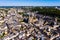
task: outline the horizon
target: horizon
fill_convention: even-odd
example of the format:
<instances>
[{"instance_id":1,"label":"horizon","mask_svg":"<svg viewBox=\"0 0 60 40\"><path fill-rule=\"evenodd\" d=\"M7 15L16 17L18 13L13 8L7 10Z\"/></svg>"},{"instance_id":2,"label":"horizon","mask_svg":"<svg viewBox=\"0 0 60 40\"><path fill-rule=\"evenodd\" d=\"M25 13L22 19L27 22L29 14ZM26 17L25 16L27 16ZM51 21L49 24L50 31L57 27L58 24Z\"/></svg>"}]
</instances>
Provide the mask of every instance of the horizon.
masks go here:
<instances>
[{"instance_id":1,"label":"horizon","mask_svg":"<svg viewBox=\"0 0 60 40\"><path fill-rule=\"evenodd\" d=\"M0 0L0 6L60 6L59 3L60 5L60 0Z\"/></svg>"}]
</instances>

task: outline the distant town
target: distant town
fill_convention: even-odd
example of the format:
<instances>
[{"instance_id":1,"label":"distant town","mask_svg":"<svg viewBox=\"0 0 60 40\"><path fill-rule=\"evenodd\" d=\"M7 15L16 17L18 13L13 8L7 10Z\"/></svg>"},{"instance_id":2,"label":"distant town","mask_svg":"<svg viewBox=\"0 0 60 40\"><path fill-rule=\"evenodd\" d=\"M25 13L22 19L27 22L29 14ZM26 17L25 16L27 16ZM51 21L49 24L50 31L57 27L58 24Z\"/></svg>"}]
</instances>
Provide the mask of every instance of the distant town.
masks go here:
<instances>
[{"instance_id":1,"label":"distant town","mask_svg":"<svg viewBox=\"0 0 60 40\"><path fill-rule=\"evenodd\" d=\"M60 7L59 6L47 7L49 6L43 7L44 6L38 7L40 6L35 7L31 6L20 6L22 7L18 6L17 7L15 6L16 7L12 6L7 6L3 7L5 6L0 6L0 40L60 40Z\"/></svg>"}]
</instances>

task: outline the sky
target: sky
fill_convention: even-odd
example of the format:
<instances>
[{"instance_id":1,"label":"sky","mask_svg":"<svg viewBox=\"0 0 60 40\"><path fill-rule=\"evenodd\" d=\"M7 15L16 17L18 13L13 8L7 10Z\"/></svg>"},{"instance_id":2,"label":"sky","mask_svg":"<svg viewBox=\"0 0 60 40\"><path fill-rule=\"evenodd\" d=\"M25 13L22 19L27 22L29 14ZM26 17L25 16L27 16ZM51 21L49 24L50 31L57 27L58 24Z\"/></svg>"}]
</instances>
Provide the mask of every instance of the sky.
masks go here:
<instances>
[{"instance_id":1,"label":"sky","mask_svg":"<svg viewBox=\"0 0 60 40\"><path fill-rule=\"evenodd\" d=\"M0 6L60 6L60 0L0 0Z\"/></svg>"}]
</instances>

